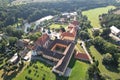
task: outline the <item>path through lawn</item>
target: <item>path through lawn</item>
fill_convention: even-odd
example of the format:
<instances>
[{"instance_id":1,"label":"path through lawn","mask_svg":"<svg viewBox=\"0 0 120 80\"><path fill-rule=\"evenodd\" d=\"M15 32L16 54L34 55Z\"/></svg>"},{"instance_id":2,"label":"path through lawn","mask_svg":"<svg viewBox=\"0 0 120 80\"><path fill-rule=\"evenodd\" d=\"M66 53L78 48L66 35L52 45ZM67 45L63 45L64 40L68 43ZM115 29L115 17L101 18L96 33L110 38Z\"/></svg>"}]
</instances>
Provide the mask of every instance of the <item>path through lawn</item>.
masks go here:
<instances>
[{"instance_id":1,"label":"path through lawn","mask_svg":"<svg viewBox=\"0 0 120 80\"><path fill-rule=\"evenodd\" d=\"M99 68L102 73L107 75L111 77L113 79L111 80L120 79L120 73L113 72L106 69L104 65L102 63L102 55L98 52L94 46L91 46L90 49L91 53L95 58L95 59L99 61Z\"/></svg>"}]
</instances>

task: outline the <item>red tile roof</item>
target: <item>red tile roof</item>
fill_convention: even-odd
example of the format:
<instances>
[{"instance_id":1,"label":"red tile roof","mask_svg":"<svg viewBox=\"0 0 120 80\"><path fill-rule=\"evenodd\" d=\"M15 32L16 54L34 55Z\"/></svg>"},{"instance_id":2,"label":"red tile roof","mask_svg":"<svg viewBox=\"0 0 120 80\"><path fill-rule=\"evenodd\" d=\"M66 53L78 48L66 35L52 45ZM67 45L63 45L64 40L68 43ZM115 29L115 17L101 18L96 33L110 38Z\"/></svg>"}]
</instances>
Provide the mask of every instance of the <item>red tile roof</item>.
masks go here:
<instances>
[{"instance_id":1,"label":"red tile roof","mask_svg":"<svg viewBox=\"0 0 120 80\"><path fill-rule=\"evenodd\" d=\"M70 24L68 25L68 29L71 28L71 29L77 26L74 26L76 25Z\"/></svg>"},{"instance_id":2,"label":"red tile roof","mask_svg":"<svg viewBox=\"0 0 120 80\"><path fill-rule=\"evenodd\" d=\"M36 46L28 45L27 48L33 50L37 49L36 48Z\"/></svg>"},{"instance_id":3,"label":"red tile roof","mask_svg":"<svg viewBox=\"0 0 120 80\"><path fill-rule=\"evenodd\" d=\"M74 37L76 36L72 33L68 32L64 32L60 35L63 37L67 36L70 37Z\"/></svg>"},{"instance_id":4,"label":"red tile roof","mask_svg":"<svg viewBox=\"0 0 120 80\"><path fill-rule=\"evenodd\" d=\"M49 38L50 37L46 34L44 34L39 38L38 39L35 43L38 45L44 45L45 43Z\"/></svg>"},{"instance_id":5,"label":"red tile roof","mask_svg":"<svg viewBox=\"0 0 120 80\"><path fill-rule=\"evenodd\" d=\"M75 28L74 28L69 32L71 33L75 36L76 36L76 32L77 32Z\"/></svg>"},{"instance_id":6,"label":"red tile roof","mask_svg":"<svg viewBox=\"0 0 120 80\"><path fill-rule=\"evenodd\" d=\"M76 26L80 24L79 23L78 21L74 21L70 23L74 25Z\"/></svg>"},{"instance_id":7,"label":"red tile roof","mask_svg":"<svg viewBox=\"0 0 120 80\"><path fill-rule=\"evenodd\" d=\"M77 32L76 26L72 25L74 24L69 24L68 28L70 32L64 32L60 35L63 37L75 37L76 36L76 32Z\"/></svg>"},{"instance_id":8,"label":"red tile roof","mask_svg":"<svg viewBox=\"0 0 120 80\"><path fill-rule=\"evenodd\" d=\"M77 52L75 55L75 58L78 59L85 60L89 61L90 60L87 54L85 53L81 53Z\"/></svg>"}]
</instances>

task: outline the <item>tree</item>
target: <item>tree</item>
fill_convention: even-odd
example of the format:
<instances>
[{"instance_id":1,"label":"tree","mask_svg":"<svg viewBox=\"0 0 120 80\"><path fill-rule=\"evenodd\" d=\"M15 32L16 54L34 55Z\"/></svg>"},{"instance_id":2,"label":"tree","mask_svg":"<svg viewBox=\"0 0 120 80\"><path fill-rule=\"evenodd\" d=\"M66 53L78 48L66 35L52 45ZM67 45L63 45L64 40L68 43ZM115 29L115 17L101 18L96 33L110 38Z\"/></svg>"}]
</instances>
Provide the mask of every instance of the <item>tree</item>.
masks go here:
<instances>
[{"instance_id":1,"label":"tree","mask_svg":"<svg viewBox=\"0 0 120 80\"><path fill-rule=\"evenodd\" d=\"M108 54L103 55L103 59L102 63L106 65L112 65L114 60L111 54L110 53L106 53Z\"/></svg>"},{"instance_id":2,"label":"tree","mask_svg":"<svg viewBox=\"0 0 120 80\"><path fill-rule=\"evenodd\" d=\"M7 34L11 36L14 29L12 26L8 26L5 31L6 31Z\"/></svg>"},{"instance_id":3,"label":"tree","mask_svg":"<svg viewBox=\"0 0 120 80\"><path fill-rule=\"evenodd\" d=\"M21 36L25 33L21 30L14 30L12 35L15 37L19 38L19 39L23 37Z\"/></svg>"},{"instance_id":4,"label":"tree","mask_svg":"<svg viewBox=\"0 0 120 80\"><path fill-rule=\"evenodd\" d=\"M9 39L9 43L11 46L15 46L13 45L17 42L18 38L16 37L9 37L8 41Z\"/></svg>"},{"instance_id":5,"label":"tree","mask_svg":"<svg viewBox=\"0 0 120 80\"><path fill-rule=\"evenodd\" d=\"M106 25L102 27L108 28L114 25L118 28L120 28L120 24L119 19L120 21L120 15L118 15L109 13L107 14L103 14L102 17L101 22L100 20L101 25Z\"/></svg>"},{"instance_id":6,"label":"tree","mask_svg":"<svg viewBox=\"0 0 120 80\"><path fill-rule=\"evenodd\" d=\"M67 31L64 29L66 28L61 27L60 31L61 30L63 32Z\"/></svg>"},{"instance_id":7,"label":"tree","mask_svg":"<svg viewBox=\"0 0 120 80\"><path fill-rule=\"evenodd\" d=\"M107 75L109 74L104 74L102 73L100 74L101 78L100 80L112 80L110 76Z\"/></svg>"},{"instance_id":8,"label":"tree","mask_svg":"<svg viewBox=\"0 0 120 80\"><path fill-rule=\"evenodd\" d=\"M0 53L5 52L6 42L5 41L1 41L0 44L0 52L2 52Z\"/></svg>"},{"instance_id":9,"label":"tree","mask_svg":"<svg viewBox=\"0 0 120 80\"><path fill-rule=\"evenodd\" d=\"M107 38L108 38L110 33L111 33L111 30L108 28L104 29L103 30L103 31L101 35L102 37Z\"/></svg>"},{"instance_id":10,"label":"tree","mask_svg":"<svg viewBox=\"0 0 120 80\"><path fill-rule=\"evenodd\" d=\"M50 28L48 28L48 34L51 34Z\"/></svg>"},{"instance_id":11,"label":"tree","mask_svg":"<svg viewBox=\"0 0 120 80\"><path fill-rule=\"evenodd\" d=\"M88 74L88 80L95 80L93 79L98 80L99 80L100 71L99 70L98 65L99 65L98 61L95 61L94 63L89 66L91 67L89 67L87 72Z\"/></svg>"},{"instance_id":12,"label":"tree","mask_svg":"<svg viewBox=\"0 0 120 80\"><path fill-rule=\"evenodd\" d=\"M35 41L42 35L40 32L35 32L37 33L31 34L28 36L30 40Z\"/></svg>"},{"instance_id":13,"label":"tree","mask_svg":"<svg viewBox=\"0 0 120 80\"><path fill-rule=\"evenodd\" d=\"M100 31L99 30L95 30L93 33L93 37L94 35L95 37L100 35Z\"/></svg>"},{"instance_id":14,"label":"tree","mask_svg":"<svg viewBox=\"0 0 120 80\"><path fill-rule=\"evenodd\" d=\"M81 31L79 34L79 35L82 40L86 40L90 39L90 37L88 33L84 31Z\"/></svg>"},{"instance_id":15,"label":"tree","mask_svg":"<svg viewBox=\"0 0 120 80\"><path fill-rule=\"evenodd\" d=\"M7 35L19 38L20 39L24 33L22 30L17 30L12 27L13 26L8 26L6 29L6 31Z\"/></svg>"},{"instance_id":16,"label":"tree","mask_svg":"<svg viewBox=\"0 0 120 80\"><path fill-rule=\"evenodd\" d=\"M98 50L102 53L109 53L113 54L119 52L119 50L116 46L116 45L113 44L106 41L101 37L96 37L94 40L94 44L97 49Z\"/></svg>"},{"instance_id":17,"label":"tree","mask_svg":"<svg viewBox=\"0 0 120 80\"><path fill-rule=\"evenodd\" d=\"M120 58L119 56L118 63L118 69L120 73Z\"/></svg>"},{"instance_id":18,"label":"tree","mask_svg":"<svg viewBox=\"0 0 120 80\"><path fill-rule=\"evenodd\" d=\"M28 71L29 74L32 72L30 68Z\"/></svg>"}]
</instances>

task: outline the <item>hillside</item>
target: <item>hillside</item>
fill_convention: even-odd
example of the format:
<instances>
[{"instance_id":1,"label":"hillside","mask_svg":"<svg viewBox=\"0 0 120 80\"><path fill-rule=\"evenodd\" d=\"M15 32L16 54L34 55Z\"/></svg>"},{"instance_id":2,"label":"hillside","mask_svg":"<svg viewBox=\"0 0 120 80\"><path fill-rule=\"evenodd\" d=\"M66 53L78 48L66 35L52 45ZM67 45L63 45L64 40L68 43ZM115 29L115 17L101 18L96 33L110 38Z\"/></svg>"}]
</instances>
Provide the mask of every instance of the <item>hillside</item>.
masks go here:
<instances>
[{"instance_id":1,"label":"hillside","mask_svg":"<svg viewBox=\"0 0 120 80\"><path fill-rule=\"evenodd\" d=\"M56 2L69 2L67 3L71 2L69 3L74 2L83 3L84 2L89 3L87 2L94 4L113 4L113 3L117 1L115 0L88 0L90 1L86 0L0 0L0 6L6 6L11 3L15 5L28 3L37 2L53 2L51 3Z\"/></svg>"},{"instance_id":2,"label":"hillside","mask_svg":"<svg viewBox=\"0 0 120 80\"><path fill-rule=\"evenodd\" d=\"M15 0L0 0L0 6L5 6L10 3L14 1Z\"/></svg>"},{"instance_id":3,"label":"hillside","mask_svg":"<svg viewBox=\"0 0 120 80\"><path fill-rule=\"evenodd\" d=\"M112 3L116 0L88 0L90 1L86 0L15 0L12 2L18 4L16 3L27 2L25 3L33 2L61 2L65 1L70 2L77 2L75 1L80 2L87 2L100 3Z\"/></svg>"}]
</instances>

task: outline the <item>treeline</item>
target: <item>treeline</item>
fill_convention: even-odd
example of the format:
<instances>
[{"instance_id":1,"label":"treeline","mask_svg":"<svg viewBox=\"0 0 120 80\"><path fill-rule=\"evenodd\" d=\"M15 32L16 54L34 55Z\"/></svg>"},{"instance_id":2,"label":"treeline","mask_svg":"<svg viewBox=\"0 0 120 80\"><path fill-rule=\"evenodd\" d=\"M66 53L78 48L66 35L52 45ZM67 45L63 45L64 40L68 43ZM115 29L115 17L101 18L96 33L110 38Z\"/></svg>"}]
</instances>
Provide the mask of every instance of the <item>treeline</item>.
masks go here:
<instances>
[{"instance_id":1,"label":"treeline","mask_svg":"<svg viewBox=\"0 0 120 80\"><path fill-rule=\"evenodd\" d=\"M104 14L103 13L102 18L100 22L103 27L107 27L108 28L114 25L115 26L120 29L120 15L114 14Z\"/></svg>"},{"instance_id":2,"label":"treeline","mask_svg":"<svg viewBox=\"0 0 120 80\"><path fill-rule=\"evenodd\" d=\"M75 11L79 9L82 10L93 8L99 7L101 6L105 6L110 4L110 2L107 3L107 1L89 0L90 1L78 0L72 1L72 0L70 1L54 2L55 3L50 2L40 3L31 3L20 5L16 5L12 6L14 5L7 7L0 7L0 27L2 27L14 24L14 23L18 22L18 18L22 18L28 20L30 22L32 22L42 17L49 15L53 15L57 14L61 12L66 12ZM9 1L11 0L7 0ZM89 8L88 6L89 4Z\"/></svg>"},{"instance_id":3,"label":"treeline","mask_svg":"<svg viewBox=\"0 0 120 80\"><path fill-rule=\"evenodd\" d=\"M111 67L116 68L116 70L120 72L120 48L113 44L108 42L101 37L97 37L95 38L93 43L96 48L99 52L103 54L103 58L102 62L105 66L109 67L113 66Z\"/></svg>"},{"instance_id":4,"label":"treeline","mask_svg":"<svg viewBox=\"0 0 120 80\"><path fill-rule=\"evenodd\" d=\"M14 1L16 0L0 0L0 7L4 7L8 5L9 4L10 4Z\"/></svg>"}]
</instances>

